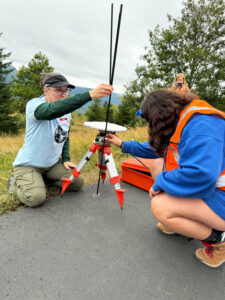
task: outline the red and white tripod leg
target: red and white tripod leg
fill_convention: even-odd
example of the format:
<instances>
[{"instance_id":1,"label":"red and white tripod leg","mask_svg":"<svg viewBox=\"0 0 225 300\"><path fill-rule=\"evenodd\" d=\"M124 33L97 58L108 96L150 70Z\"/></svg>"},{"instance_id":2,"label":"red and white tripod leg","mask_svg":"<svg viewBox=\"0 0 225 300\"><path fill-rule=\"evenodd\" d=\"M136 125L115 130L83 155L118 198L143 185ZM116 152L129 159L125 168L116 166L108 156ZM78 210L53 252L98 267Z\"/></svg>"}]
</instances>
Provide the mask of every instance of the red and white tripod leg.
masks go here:
<instances>
[{"instance_id":1,"label":"red and white tripod leg","mask_svg":"<svg viewBox=\"0 0 225 300\"><path fill-rule=\"evenodd\" d=\"M98 157L99 163L97 163L95 164L99 167L100 171L101 179L104 183L106 176L106 172L107 168L104 161L104 158L101 157L103 156L102 153L101 149L98 149Z\"/></svg>"},{"instance_id":2,"label":"red and white tripod leg","mask_svg":"<svg viewBox=\"0 0 225 300\"><path fill-rule=\"evenodd\" d=\"M120 188L120 176L118 176L118 174L113 157L111 153L107 154L104 154L105 165L106 165L109 175L110 179L110 183L114 185L115 190L121 209L123 209L124 199L124 194L125 190Z\"/></svg>"},{"instance_id":3,"label":"red and white tripod leg","mask_svg":"<svg viewBox=\"0 0 225 300\"><path fill-rule=\"evenodd\" d=\"M95 153L96 149L96 145L94 144L93 144L81 160L78 164L76 168L74 168L70 177L68 178L62 178L62 188L61 195L63 194L68 187L74 180L76 178L79 176L82 169L85 165L91 158L94 153Z\"/></svg>"}]
</instances>

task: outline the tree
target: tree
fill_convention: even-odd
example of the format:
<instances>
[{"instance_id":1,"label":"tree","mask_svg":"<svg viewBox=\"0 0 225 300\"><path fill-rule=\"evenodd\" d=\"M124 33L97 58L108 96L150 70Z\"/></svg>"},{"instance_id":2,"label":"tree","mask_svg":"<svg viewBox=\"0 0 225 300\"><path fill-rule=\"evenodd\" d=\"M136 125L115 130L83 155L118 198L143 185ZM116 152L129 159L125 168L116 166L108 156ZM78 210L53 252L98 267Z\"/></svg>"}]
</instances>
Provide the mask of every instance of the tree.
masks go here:
<instances>
[{"instance_id":1,"label":"tree","mask_svg":"<svg viewBox=\"0 0 225 300\"><path fill-rule=\"evenodd\" d=\"M199 95L201 99L206 100L213 105L225 111L225 53L224 49L225 45L225 5L224 0L187 0L183 2L183 8L181 12L181 18L174 18L168 14L168 19L171 24L168 29L162 29L157 25L154 30L149 32L149 46L145 46L145 52L141 59L144 63L137 66L135 71L137 78L125 87L126 91L119 109L126 108L128 112L126 123L131 124L134 117L133 111L139 108L141 102L148 93L156 88L169 87L172 83L173 79L177 73L185 73L188 84L192 91Z\"/></svg>"},{"instance_id":2,"label":"tree","mask_svg":"<svg viewBox=\"0 0 225 300\"><path fill-rule=\"evenodd\" d=\"M17 117L13 116L12 113L13 113L11 97L9 84L6 83L6 78L7 76L13 69L11 62L6 62L6 61L12 53L4 53L4 48L0 48L0 121L0 133L16 133L18 129L17 122ZM3 33L0 33L0 38L2 34Z\"/></svg>"},{"instance_id":3,"label":"tree","mask_svg":"<svg viewBox=\"0 0 225 300\"><path fill-rule=\"evenodd\" d=\"M137 124L136 111L139 109L138 104L137 98L134 98L132 94L127 92L126 96L125 97L121 97L121 104L118 105L115 111L114 120L115 123L129 127L136 127Z\"/></svg>"},{"instance_id":4,"label":"tree","mask_svg":"<svg viewBox=\"0 0 225 300\"><path fill-rule=\"evenodd\" d=\"M104 121L105 119L105 115L104 110L101 104L101 100L99 99L95 99L92 103L88 108L86 112L86 115L88 119L88 121Z\"/></svg>"},{"instance_id":5,"label":"tree","mask_svg":"<svg viewBox=\"0 0 225 300\"><path fill-rule=\"evenodd\" d=\"M114 105L110 105L109 110L108 122L109 122L113 123L114 121L114 113L115 107ZM107 113L108 109L108 103L106 100L103 104L103 106L104 120L106 120Z\"/></svg>"},{"instance_id":6,"label":"tree","mask_svg":"<svg viewBox=\"0 0 225 300\"><path fill-rule=\"evenodd\" d=\"M43 89L40 84L41 80L41 74L46 73L53 72L54 68L49 65L49 60L45 55L38 51L34 56L29 63L27 67L22 66L17 73L17 75L12 81L12 93L16 100L17 101L14 102L18 104L18 108L21 113L25 112L25 108L27 101L33 98L38 97L43 93Z\"/></svg>"}]
</instances>

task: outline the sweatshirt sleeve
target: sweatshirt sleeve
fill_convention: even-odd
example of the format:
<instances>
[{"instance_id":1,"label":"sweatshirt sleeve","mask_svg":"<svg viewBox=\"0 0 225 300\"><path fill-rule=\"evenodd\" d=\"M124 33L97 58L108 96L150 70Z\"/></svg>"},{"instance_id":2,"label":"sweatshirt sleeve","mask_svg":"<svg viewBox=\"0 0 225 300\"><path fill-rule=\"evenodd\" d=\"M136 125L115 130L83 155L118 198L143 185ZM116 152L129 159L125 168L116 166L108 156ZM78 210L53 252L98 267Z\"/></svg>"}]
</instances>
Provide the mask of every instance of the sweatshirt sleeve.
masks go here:
<instances>
[{"instance_id":1,"label":"sweatshirt sleeve","mask_svg":"<svg viewBox=\"0 0 225 300\"><path fill-rule=\"evenodd\" d=\"M70 113L84 105L86 103L90 101L91 99L89 92L86 92L81 94L77 94L73 96L62 99L53 103L46 102L41 104L35 109L34 114L36 119L39 120L51 120L62 116L68 113Z\"/></svg>"},{"instance_id":2,"label":"sweatshirt sleeve","mask_svg":"<svg viewBox=\"0 0 225 300\"><path fill-rule=\"evenodd\" d=\"M70 161L70 151L69 136L68 137L65 142L62 150L62 160L63 162Z\"/></svg>"},{"instance_id":3,"label":"sweatshirt sleeve","mask_svg":"<svg viewBox=\"0 0 225 300\"><path fill-rule=\"evenodd\" d=\"M139 143L141 142L130 140L132 141L123 141L123 145L122 150L123 153L129 153L129 154L143 158L147 158L152 159L161 157L159 155L155 153L154 149L151 147L150 146L148 142L146 141L142 143Z\"/></svg>"},{"instance_id":4,"label":"sweatshirt sleeve","mask_svg":"<svg viewBox=\"0 0 225 300\"><path fill-rule=\"evenodd\" d=\"M215 190L217 180L224 168L224 137L225 133L224 120L221 119L214 116L198 115L198 118L193 118L186 126L183 131L181 139L178 148L180 156L179 164L179 168L169 171L164 171L157 176L155 184L153 186L153 191L163 190L168 194L173 196L189 198L205 198L210 196Z\"/></svg>"}]
</instances>

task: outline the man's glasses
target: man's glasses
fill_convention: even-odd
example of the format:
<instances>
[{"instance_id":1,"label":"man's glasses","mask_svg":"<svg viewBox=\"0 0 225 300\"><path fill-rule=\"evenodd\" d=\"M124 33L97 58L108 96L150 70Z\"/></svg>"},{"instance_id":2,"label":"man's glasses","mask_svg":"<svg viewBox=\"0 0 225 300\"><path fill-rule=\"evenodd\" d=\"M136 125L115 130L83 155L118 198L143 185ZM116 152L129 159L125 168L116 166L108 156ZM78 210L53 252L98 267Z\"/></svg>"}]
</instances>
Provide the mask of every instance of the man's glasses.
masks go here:
<instances>
[{"instance_id":1,"label":"man's glasses","mask_svg":"<svg viewBox=\"0 0 225 300\"><path fill-rule=\"evenodd\" d=\"M65 94L67 95L71 93L71 89L64 89L66 90L59 88L49 87L49 89L51 89L55 91L57 93L62 95Z\"/></svg>"}]
</instances>

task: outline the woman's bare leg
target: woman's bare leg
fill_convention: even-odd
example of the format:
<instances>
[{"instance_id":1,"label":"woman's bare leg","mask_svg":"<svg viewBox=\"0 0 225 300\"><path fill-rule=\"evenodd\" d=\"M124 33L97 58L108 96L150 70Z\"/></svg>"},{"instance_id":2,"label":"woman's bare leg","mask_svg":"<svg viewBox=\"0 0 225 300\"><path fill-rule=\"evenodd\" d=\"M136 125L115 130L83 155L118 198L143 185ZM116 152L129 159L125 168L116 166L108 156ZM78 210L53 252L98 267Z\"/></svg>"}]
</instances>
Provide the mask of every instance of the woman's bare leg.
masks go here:
<instances>
[{"instance_id":1,"label":"woman's bare leg","mask_svg":"<svg viewBox=\"0 0 225 300\"><path fill-rule=\"evenodd\" d=\"M154 181L155 181L156 178L158 174L162 172L164 160L163 158L157 158L159 159L154 159L151 165L151 175Z\"/></svg>"},{"instance_id":2,"label":"woman's bare leg","mask_svg":"<svg viewBox=\"0 0 225 300\"><path fill-rule=\"evenodd\" d=\"M202 240L206 239L210 234L213 229L225 231L225 221L221 218L209 208L207 204L202 200L197 198L193 199L186 198L182 198L170 196L166 193L162 193L152 198L151 205L152 211L157 220L173 231L180 234L197 239Z\"/></svg>"}]
</instances>

